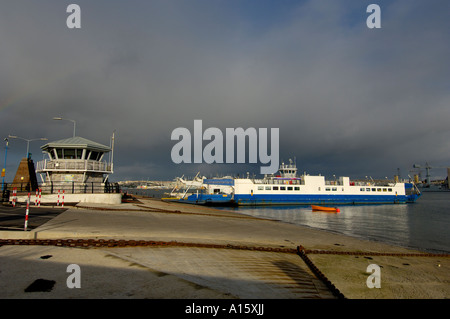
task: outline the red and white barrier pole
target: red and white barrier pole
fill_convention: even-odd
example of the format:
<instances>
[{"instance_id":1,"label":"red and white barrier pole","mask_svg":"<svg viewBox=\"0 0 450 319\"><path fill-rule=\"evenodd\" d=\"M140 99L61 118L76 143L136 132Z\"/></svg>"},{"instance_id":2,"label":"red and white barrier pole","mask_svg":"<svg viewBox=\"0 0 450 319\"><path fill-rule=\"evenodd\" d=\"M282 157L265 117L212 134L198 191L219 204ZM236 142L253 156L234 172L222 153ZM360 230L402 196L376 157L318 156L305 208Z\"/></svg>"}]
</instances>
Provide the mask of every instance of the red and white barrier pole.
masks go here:
<instances>
[{"instance_id":1,"label":"red and white barrier pole","mask_svg":"<svg viewBox=\"0 0 450 319\"><path fill-rule=\"evenodd\" d=\"M60 196L60 190L58 190L58 195L57 206L59 206Z\"/></svg>"},{"instance_id":2,"label":"red and white barrier pole","mask_svg":"<svg viewBox=\"0 0 450 319\"><path fill-rule=\"evenodd\" d=\"M36 207L38 204L38 198L39 192L37 188L36 190L35 205Z\"/></svg>"},{"instance_id":3,"label":"red and white barrier pole","mask_svg":"<svg viewBox=\"0 0 450 319\"><path fill-rule=\"evenodd\" d=\"M17 188L13 188L13 193L12 204L14 208L16 204L17 195L16 197L17 192Z\"/></svg>"},{"instance_id":4,"label":"red and white barrier pole","mask_svg":"<svg viewBox=\"0 0 450 319\"><path fill-rule=\"evenodd\" d=\"M62 200L62 208L64 208L64 195L65 191L63 189Z\"/></svg>"},{"instance_id":5,"label":"red and white barrier pole","mask_svg":"<svg viewBox=\"0 0 450 319\"><path fill-rule=\"evenodd\" d=\"M41 193L42 189L39 189L39 196L38 203L38 207L40 207L41 201Z\"/></svg>"},{"instance_id":6,"label":"red and white barrier pole","mask_svg":"<svg viewBox=\"0 0 450 319\"><path fill-rule=\"evenodd\" d=\"M25 218L24 231L28 230L27 229L28 222L29 210L30 197L30 193L28 193L27 203L26 214Z\"/></svg>"}]
</instances>

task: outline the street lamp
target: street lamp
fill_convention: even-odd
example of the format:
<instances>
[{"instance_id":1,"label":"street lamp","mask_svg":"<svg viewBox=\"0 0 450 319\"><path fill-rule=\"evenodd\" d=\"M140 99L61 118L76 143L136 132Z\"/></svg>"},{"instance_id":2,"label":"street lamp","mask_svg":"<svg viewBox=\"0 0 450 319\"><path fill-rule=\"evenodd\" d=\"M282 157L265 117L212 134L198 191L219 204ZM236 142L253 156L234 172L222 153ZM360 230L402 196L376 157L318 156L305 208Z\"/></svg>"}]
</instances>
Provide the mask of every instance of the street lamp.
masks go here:
<instances>
[{"instance_id":1,"label":"street lamp","mask_svg":"<svg viewBox=\"0 0 450 319\"><path fill-rule=\"evenodd\" d=\"M65 120L73 122L74 125L73 130L73 137L77 136L75 135L76 129L76 121L71 119L68 119L60 117L53 117L53 120Z\"/></svg>"},{"instance_id":2,"label":"street lamp","mask_svg":"<svg viewBox=\"0 0 450 319\"><path fill-rule=\"evenodd\" d=\"M29 145L31 141L41 140L44 141L49 139L45 138L40 138L30 139L26 139L21 137L9 135L8 137L11 138L20 139L26 141L27 141L27 151L26 156L28 159L29 155Z\"/></svg>"},{"instance_id":3,"label":"street lamp","mask_svg":"<svg viewBox=\"0 0 450 319\"><path fill-rule=\"evenodd\" d=\"M2 179L2 191L4 191L4 183L6 172L6 167L7 153L9 142L8 138L4 138L5 143L6 141L5 155L4 168L3 168L1 173Z\"/></svg>"}]
</instances>

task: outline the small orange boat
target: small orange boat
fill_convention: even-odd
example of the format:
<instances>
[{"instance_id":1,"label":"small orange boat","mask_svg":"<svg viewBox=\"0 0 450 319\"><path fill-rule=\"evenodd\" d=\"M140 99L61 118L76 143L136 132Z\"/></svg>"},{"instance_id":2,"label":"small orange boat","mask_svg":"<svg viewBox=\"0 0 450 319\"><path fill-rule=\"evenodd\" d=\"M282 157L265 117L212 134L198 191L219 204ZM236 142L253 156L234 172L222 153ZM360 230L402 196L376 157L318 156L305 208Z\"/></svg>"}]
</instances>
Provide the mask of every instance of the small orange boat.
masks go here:
<instances>
[{"instance_id":1,"label":"small orange boat","mask_svg":"<svg viewBox=\"0 0 450 319\"><path fill-rule=\"evenodd\" d=\"M321 206L311 205L313 211L320 211L332 213L339 213L340 211L340 209L336 207L325 207Z\"/></svg>"}]
</instances>

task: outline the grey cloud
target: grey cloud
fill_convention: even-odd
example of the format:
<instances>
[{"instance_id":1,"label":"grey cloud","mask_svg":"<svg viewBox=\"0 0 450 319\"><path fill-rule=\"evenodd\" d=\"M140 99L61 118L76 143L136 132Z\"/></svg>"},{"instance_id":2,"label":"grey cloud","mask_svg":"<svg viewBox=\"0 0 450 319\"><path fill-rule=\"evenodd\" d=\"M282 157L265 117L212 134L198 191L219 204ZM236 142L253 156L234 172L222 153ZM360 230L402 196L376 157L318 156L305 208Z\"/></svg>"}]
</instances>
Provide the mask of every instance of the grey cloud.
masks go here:
<instances>
[{"instance_id":1,"label":"grey cloud","mask_svg":"<svg viewBox=\"0 0 450 319\"><path fill-rule=\"evenodd\" d=\"M0 41L9 45L0 45L0 100L7 106L0 106L0 135L5 136L10 133L31 137L44 135L53 140L71 135L70 123L52 121L51 117L60 115L77 120L78 135L108 144L112 131L116 130L116 173L112 178L172 178L185 172L194 175L200 169L206 172L260 171L258 166L175 165L170 161L171 131L178 127L193 128L193 119L202 119L205 127L280 127L280 149L283 160L296 156L299 169L316 173L384 176L394 174L397 166L406 171L416 162L435 161L441 166L448 162L450 72L447 9L449 5L444 1L379 1L382 8L382 30L369 30L365 25L365 4L342 1L303 1L289 3L289 9L272 10L276 5L259 6L251 1L243 0L238 2L195 1L137 1L132 3L101 1L79 1L82 11L82 30L65 29L66 3L6 1L0 15ZM14 147L11 151L11 163L21 150ZM37 144L33 154L41 153Z\"/></svg>"}]
</instances>

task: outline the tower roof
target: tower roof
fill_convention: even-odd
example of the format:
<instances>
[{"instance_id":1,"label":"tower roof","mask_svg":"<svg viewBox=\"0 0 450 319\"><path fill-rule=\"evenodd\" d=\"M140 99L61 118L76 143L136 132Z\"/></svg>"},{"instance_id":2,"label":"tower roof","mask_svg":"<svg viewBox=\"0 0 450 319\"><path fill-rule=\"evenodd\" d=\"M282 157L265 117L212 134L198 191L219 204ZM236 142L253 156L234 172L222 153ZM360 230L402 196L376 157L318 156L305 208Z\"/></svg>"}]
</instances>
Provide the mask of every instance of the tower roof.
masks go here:
<instances>
[{"instance_id":1,"label":"tower roof","mask_svg":"<svg viewBox=\"0 0 450 319\"><path fill-rule=\"evenodd\" d=\"M111 151L111 148L102 144L89 140L85 138L75 136L77 137L73 137L59 140L58 141L50 142L40 147L42 150L46 150L50 148L79 148L93 150L98 151L107 152Z\"/></svg>"}]
</instances>

